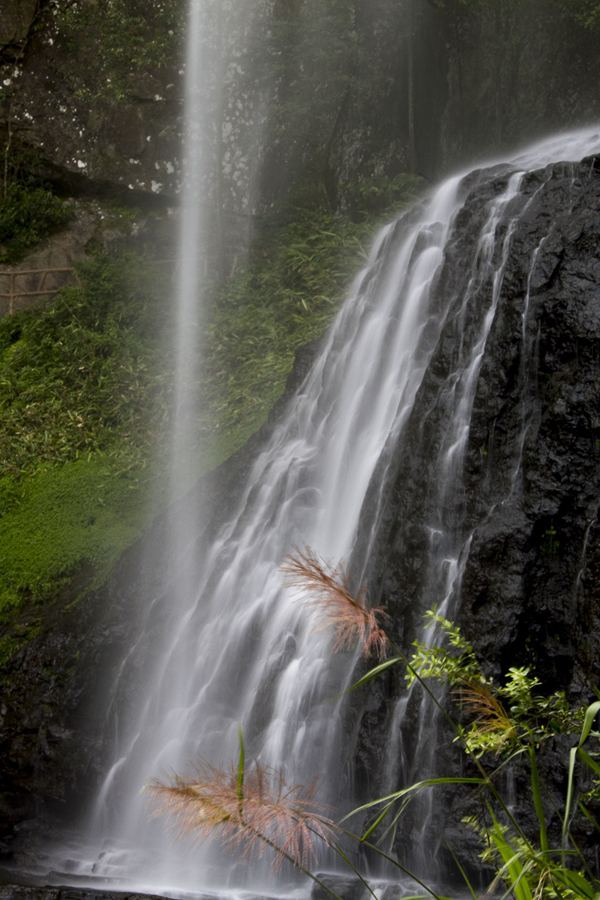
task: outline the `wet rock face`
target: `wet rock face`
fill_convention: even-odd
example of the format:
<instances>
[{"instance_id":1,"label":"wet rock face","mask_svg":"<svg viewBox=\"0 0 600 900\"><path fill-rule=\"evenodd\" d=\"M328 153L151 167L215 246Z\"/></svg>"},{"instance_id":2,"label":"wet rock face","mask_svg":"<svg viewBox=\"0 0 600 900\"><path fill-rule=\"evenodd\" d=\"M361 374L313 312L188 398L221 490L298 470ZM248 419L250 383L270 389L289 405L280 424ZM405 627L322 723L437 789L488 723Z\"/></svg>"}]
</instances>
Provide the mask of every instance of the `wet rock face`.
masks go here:
<instances>
[{"instance_id":1,"label":"wet rock face","mask_svg":"<svg viewBox=\"0 0 600 900\"><path fill-rule=\"evenodd\" d=\"M172 16L147 9L148 23L140 19L140 4L133 2L128 9L122 4L75 4L64 2L41 4L28 2L38 13L36 27L24 34L18 65L12 66L5 52L0 59L0 70L4 86L0 119L10 122L13 138L9 162L13 163L16 142L33 148L56 165L79 174L153 192L152 185L164 187L179 153L178 110L181 93L180 65L175 30L167 31L171 18L175 21L176 0L163 6L173 11ZM146 85L140 85L138 73L149 71ZM172 43L172 60L165 52ZM152 27L157 33L152 43Z\"/></svg>"},{"instance_id":2,"label":"wet rock face","mask_svg":"<svg viewBox=\"0 0 600 900\"><path fill-rule=\"evenodd\" d=\"M8 884L4 886L0 885L0 900L163 900L157 895L104 891L96 890L58 887L54 888L44 887L32 887ZM208 895L204 898L198 900L212 900Z\"/></svg>"},{"instance_id":3,"label":"wet rock face","mask_svg":"<svg viewBox=\"0 0 600 900\"><path fill-rule=\"evenodd\" d=\"M448 615L460 623L488 673L497 676L511 666L529 666L541 678L548 693L563 688L576 703L588 702L600 677L599 509L600 323L600 169L595 159L576 166L558 165L526 176L521 187L524 203L512 235L496 310L477 381L463 463L445 490L440 490L439 452L451 424L453 371L462 371L461 348L479 335L493 286L485 276L465 311L461 310L489 200L506 190L508 173L477 187L477 175L467 180L465 205L456 219L437 286L438 314L448 316L402 443L395 451L395 471L388 488L386 508L372 563L371 597L375 605L385 604L393 614L397 638L407 649L419 632L422 611L443 601L443 569L448 563L431 552L437 533L445 532L449 551L461 553L465 563ZM358 745L363 770L381 772L387 749L384 727L375 738L370 727L371 708L365 718ZM542 761L548 797L557 792L556 808L560 808L563 748L554 746ZM452 771L452 734L438 734L433 775ZM410 756L419 719L412 701L404 717L405 752ZM494 266L500 265L500 247L510 228L511 206L498 226ZM399 681L381 698L380 717L391 714L390 698L403 689ZM465 849L465 834L459 834L453 845ZM454 795L446 798L448 805L464 803Z\"/></svg>"},{"instance_id":4,"label":"wet rock face","mask_svg":"<svg viewBox=\"0 0 600 900\"><path fill-rule=\"evenodd\" d=\"M37 0L7 0L3 6L2 17L0 21L0 57L8 61L17 57L20 52L32 26L38 6Z\"/></svg>"},{"instance_id":5,"label":"wet rock face","mask_svg":"<svg viewBox=\"0 0 600 900\"><path fill-rule=\"evenodd\" d=\"M538 665L550 686L582 689L599 677L591 627L598 596L593 577L597 567L599 474L600 294L600 224L596 213L600 203L600 173L594 160L575 167L559 166L527 176L522 187L527 203L513 234L497 308L477 382L463 468L439 515L448 529L473 536L463 582L460 618L491 669L507 663ZM379 595L402 614L423 588L428 524L435 520L435 460L449 407L441 387L456 367L460 338L480 329L490 283L485 283L463 322L458 313L484 217L484 202L506 186L506 176L499 175L498 181L472 190L456 222L439 280L438 295L455 297L434 358L422 385L406 441L401 450L380 537L377 561ZM403 619L406 639L416 630L412 612ZM506 234L506 221L499 227L499 235Z\"/></svg>"},{"instance_id":6,"label":"wet rock face","mask_svg":"<svg viewBox=\"0 0 600 900\"><path fill-rule=\"evenodd\" d=\"M585 697L600 676L598 632L599 598L597 582L600 489L598 432L600 369L600 225L597 214L600 202L600 174L596 162L590 161L574 172L557 167L538 199L532 202L518 228L504 282L502 302L482 371L474 411L465 470L465 484L471 520L480 521L485 506L498 509L476 532L464 583L464 621L485 657L503 664L534 664L550 688L570 688ZM521 488L506 502L506 488L515 468L515 442L523 440ZM523 302L529 291L530 299L525 326ZM539 188L533 177L528 190ZM481 447L488 451L482 460Z\"/></svg>"},{"instance_id":7,"label":"wet rock face","mask_svg":"<svg viewBox=\"0 0 600 900\"><path fill-rule=\"evenodd\" d=\"M97 596L91 596L69 614L61 613L44 633L31 641L3 668L0 686L0 751L2 758L0 777L0 860L11 859L15 836L26 837L31 830L46 829L49 810L61 810L69 799L74 802L84 793L93 775L94 761L101 753L102 733L90 710L96 684L109 664L107 650L112 642L118 647L125 634L111 616L112 610L108 598L103 598L107 606L102 620L98 621ZM82 714L82 706L91 716Z\"/></svg>"}]
</instances>

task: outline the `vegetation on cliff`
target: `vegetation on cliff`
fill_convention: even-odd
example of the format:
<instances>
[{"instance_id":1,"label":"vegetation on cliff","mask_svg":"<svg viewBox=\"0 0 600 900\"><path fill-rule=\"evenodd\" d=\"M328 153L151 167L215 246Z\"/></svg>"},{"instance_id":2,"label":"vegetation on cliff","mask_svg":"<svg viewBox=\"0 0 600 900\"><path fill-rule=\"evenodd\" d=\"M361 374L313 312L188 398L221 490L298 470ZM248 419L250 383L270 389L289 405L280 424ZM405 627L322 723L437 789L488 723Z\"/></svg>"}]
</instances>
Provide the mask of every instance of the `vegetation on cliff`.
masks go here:
<instances>
[{"instance_id":1,"label":"vegetation on cliff","mask_svg":"<svg viewBox=\"0 0 600 900\"><path fill-rule=\"evenodd\" d=\"M138 252L124 251L110 256L98 255L79 268L80 286L66 289L48 306L0 319L0 409L4 426L0 435L0 623L8 628L0 648L0 658L16 649L15 630L27 637L43 619L43 603L71 601L106 578L119 555L136 539L162 502L165 443L167 439L172 378L170 301L174 276L169 266L154 265ZM201 373L202 414L197 424L198 475L229 457L261 425L284 388L297 348L322 334L334 314L358 260L365 258L374 225L383 207L391 210L416 195L419 179L408 178L385 187L363 185L351 218L313 207L295 210L287 222L265 226L245 265L214 292L206 325L206 352Z\"/></svg>"}]
</instances>

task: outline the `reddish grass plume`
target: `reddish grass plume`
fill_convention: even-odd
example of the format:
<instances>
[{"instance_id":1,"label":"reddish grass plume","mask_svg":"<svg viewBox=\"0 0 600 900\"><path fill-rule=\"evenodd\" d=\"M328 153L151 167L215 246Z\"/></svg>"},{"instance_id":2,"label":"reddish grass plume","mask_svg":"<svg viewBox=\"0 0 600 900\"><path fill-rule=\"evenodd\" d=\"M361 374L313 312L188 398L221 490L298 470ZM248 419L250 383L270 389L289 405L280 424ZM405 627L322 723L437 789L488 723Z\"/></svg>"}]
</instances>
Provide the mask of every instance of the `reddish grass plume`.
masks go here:
<instances>
[{"instance_id":1,"label":"reddish grass plume","mask_svg":"<svg viewBox=\"0 0 600 900\"><path fill-rule=\"evenodd\" d=\"M336 828L335 823L326 817L316 803L314 789L304 789L299 786L288 786L281 772L265 768L255 763L251 770L245 773L241 784L239 773L235 768L221 769L201 763L194 778L187 780L176 775L170 783L154 782L147 788L157 802L157 812L170 812L175 816L182 833L192 832L201 837L217 834L230 846L241 846L247 856L255 852L260 855L269 849L275 852L274 864L277 868L285 859L304 871L313 865L317 852L323 845L331 846Z\"/></svg>"},{"instance_id":2,"label":"reddish grass plume","mask_svg":"<svg viewBox=\"0 0 600 900\"><path fill-rule=\"evenodd\" d=\"M364 656L384 660L388 653L390 642L382 623L389 618L383 608L368 608L366 592L362 587L356 594L352 592L348 573L343 565L333 566L320 559L309 547L302 551L297 550L286 558L281 568L289 584L301 592L305 601L316 609L322 617L324 627L333 627L335 634L334 651L349 649L358 641Z\"/></svg>"}]
</instances>

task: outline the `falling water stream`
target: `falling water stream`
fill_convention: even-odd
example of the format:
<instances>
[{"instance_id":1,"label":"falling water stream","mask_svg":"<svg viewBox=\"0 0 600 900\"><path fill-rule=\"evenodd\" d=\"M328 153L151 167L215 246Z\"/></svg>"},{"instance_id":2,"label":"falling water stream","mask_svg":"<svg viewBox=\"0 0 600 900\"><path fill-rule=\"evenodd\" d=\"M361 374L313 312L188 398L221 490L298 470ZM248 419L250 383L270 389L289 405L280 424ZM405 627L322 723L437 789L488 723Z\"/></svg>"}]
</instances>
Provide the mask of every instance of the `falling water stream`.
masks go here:
<instances>
[{"instance_id":1,"label":"falling water stream","mask_svg":"<svg viewBox=\"0 0 600 900\"><path fill-rule=\"evenodd\" d=\"M235 758L240 723L246 732L250 755L265 764L283 769L290 783L309 783L318 772L324 800L335 805L352 792L352 746L344 693L356 661L349 653L332 661L329 635L316 631L310 617L281 579L280 564L293 547L312 546L324 559L352 561L357 570L365 569L370 551L368 539L359 559L354 551L359 534L375 532L380 504L374 503L370 517L361 513L375 470L380 480L374 491L382 493L390 451L401 452L403 432L450 310L457 307L451 296L443 309L431 306L446 244L469 189L469 179L459 175L443 183L432 195L382 230L376 238L367 265L357 278L311 369L253 463L235 511L206 544L195 567L197 583L174 584L167 608L149 605L147 629L159 612L166 636L109 767L91 818L86 843L98 849L92 866L83 863L79 871L152 891L254 890L281 893L294 887L287 874L277 883L264 867L226 863L213 845L200 846L166 837L163 825L149 817L147 799L140 793L145 783L172 770L185 773L198 757L217 764ZM485 221L469 264L469 289L461 299L459 315L463 321L474 315L468 304L486 281L490 286L486 308L478 310L478 325L457 349L457 367L440 387L445 413L444 433L437 449L437 493L440 510L460 478L477 380L497 306L514 230L530 199L520 192L525 172L565 159L579 160L600 148L599 133L587 131L539 144L506 165L479 174L479 184L498 179L505 185L488 203ZM425 603L435 596L452 615L472 537L446 527L442 518L431 530ZM416 737L421 765L431 746L432 722L423 716ZM400 777L394 760L387 765L390 779ZM402 748L390 741L397 760L402 760ZM395 716L396 735L403 707L402 700Z\"/></svg>"},{"instance_id":2,"label":"falling water stream","mask_svg":"<svg viewBox=\"0 0 600 900\"><path fill-rule=\"evenodd\" d=\"M150 814L142 788L154 777L187 772L199 757L217 765L235 758L240 724L246 732L249 756L283 770L289 783L308 784L318 775L323 800L335 806L352 796L352 725L344 696L357 660L349 653L332 660L329 635L319 630L282 578L280 564L295 547L310 546L326 560L351 562L355 572L366 570L371 547L367 535L376 533L389 459L402 448L402 435L455 298L449 296L443 309L432 303L447 241L469 189L469 179L463 175L451 178L376 236L366 268L358 275L311 368L254 461L233 513L201 547L191 541L200 524L186 514L171 537L176 552L193 543L194 565L181 567L196 577L172 578L168 597L149 604L142 632L161 630L158 651L122 727L116 728L112 756L80 840L86 849L70 855L69 873L154 892L252 891L279 895L297 886L290 873L274 876L263 866L226 862L215 847L175 839ZM479 176L479 184L499 179L503 186L489 202L483 227L469 260L471 286L462 299L459 315L465 322L474 315L470 302L486 279L491 286L475 335L456 348L457 367L441 385L446 427L436 451L437 493L440 510L460 479L476 386L498 303L514 230L529 200L520 193L524 174L561 161L578 161L600 149L599 131L588 130L546 141ZM193 381L198 349L201 273L187 262L202 256L203 214L200 184L206 173L206 118L198 82L206 78L207 59L197 52L206 6L199 0L190 4L186 147L187 171L180 244L178 355L171 481L176 494L188 460L189 424L195 415L186 386ZM432 523L426 596L415 601L425 605L432 596L451 614L469 552L470 535L448 529L442 519ZM398 779L402 749L396 742L405 699L396 709L387 777ZM133 649L118 669L118 683L126 683L137 663ZM432 723L422 716L416 740L426 756ZM369 489L379 498L367 516L363 508Z\"/></svg>"}]
</instances>

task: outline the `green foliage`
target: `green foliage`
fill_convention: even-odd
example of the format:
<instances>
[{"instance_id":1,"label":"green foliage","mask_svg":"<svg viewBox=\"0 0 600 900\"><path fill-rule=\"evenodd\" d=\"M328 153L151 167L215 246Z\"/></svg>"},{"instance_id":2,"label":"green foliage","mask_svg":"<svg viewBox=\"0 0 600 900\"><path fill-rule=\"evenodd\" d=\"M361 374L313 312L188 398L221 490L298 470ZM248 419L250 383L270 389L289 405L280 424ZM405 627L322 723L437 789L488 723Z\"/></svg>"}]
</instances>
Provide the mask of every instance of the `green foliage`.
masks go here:
<instances>
[{"instance_id":1,"label":"green foliage","mask_svg":"<svg viewBox=\"0 0 600 900\"><path fill-rule=\"evenodd\" d=\"M457 736L469 753L480 756L493 751L506 757L526 749L532 742L537 745L548 738L560 734L575 734L582 728L584 710L579 707L571 709L563 690L544 697L539 691L542 682L527 668L511 667L505 675L502 684L496 684L483 673L472 645L468 643L457 626L434 611L428 611L425 618L429 628L438 628L441 639L431 643L416 641L407 671L407 680L410 686L417 680L439 679L455 689L454 694L474 716L468 725L458 724Z\"/></svg>"},{"instance_id":2,"label":"green foliage","mask_svg":"<svg viewBox=\"0 0 600 900\"><path fill-rule=\"evenodd\" d=\"M149 514L145 494L151 448L165 422L169 379L162 357L161 325L165 322L164 284L154 271L147 274L136 257L125 256L117 260L94 259L81 269L82 286L65 290L50 306L0 319L0 413L4 425L0 433L0 616L5 634L0 650L0 660L6 661L32 633L28 610L33 606L70 597L105 578L119 555L138 536Z\"/></svg>"},{"instance_id":3,"label":"green foliage","mask_svg":"<svg viewBox=\"0 0 600 900\"><path fill-rule=\"evenodd\" d=\"M298 211L296 220L263 239L253 255L246 270L231 280L219 294L208 330L208 356L205 377L208 415L231 447L238 444L262 422L275 401L282 392L296 352L299 346L321 335L336 311L358 259L365 258L366 252L363 242L372 226L356 225L344 217L333 215L321 210Z\"/></svg>"},{"instance_id":4,"label":"green foliage","mask_svg":"<svg viewBox=\"0 0 600 900\"><path fill-rule=\"evenodd\" d=\"M371 178L357 178L348 185L343 186L344 201L354 216L363 217L369 217L398 207L402 208L415 199L422 193L425 183L422 177L408 173L404 173L391 177L381 175Z\"/></svg>"},{"instance_id":5,"label":"green foliage","mask_svg":"<svg viewBox=\"0 0 600 900\"><path fill-rule=\"evenodd\" d=\"M139 494L139 486L128 466L130 460L98 456L73 462L60 467L41 467L34 476L17 485L9 478L0 479L0 489L6 485L13 494L12 503L0 518L0 621L10 620L12 612L25 602L36 604L50 597L59 597L63 587L78 578L83 588L102 579L123 550L138 534L144 510Z\"/></svg>"},{"instance_id":6,"label":"green foliage","mask_svg":"<svg viewBox=\"0 0 600 900\"><path fill-rule=\"evenodd\" d=\"M49 235L67 224L72 217L72 208L43 187L30 186L10 181L5 186L0 198L0 264L11 264L17 262L32 248Z\"/></svg>"},{"instance_id":7,"label":"green foliage","mask_svg":"<svg viewBox=\"0 0 600 900\"><path fill-rule=\"evenodd\" d=\"M8 663L24 643L38 635L55 609L73 601L81 593L102 583L121 554L138 536L148 516L147 503L128 458L97 456L59 466L43 466L31 478L17 482L9 477L0 478L0 496L10 497L8 506L0 506L0 625L0 668Z\"/></svg>"},{"instance_id":8,"label":"green foliage","mask_svg":"<svg viewBox=\"0 0 600 900\"><path fill-rule=\"evenodd\" d=\"M156 306L137 278L139 270L132 260L123 259L119 264L100 259L88 263L81 271L83 287L67 289L46 309L23 313L0 320L0 413L4 424L0 436L0 469L16 475L34 470L42 463L65 463L90 452L109 451L116 443L143 450L144 456L165 416L164 374L154 364L160 350L153 316Z\"/></svg>"},{"instance_id":9,"label":"green foliage","mask_svg":"<svg viewBox=\"0 0 600 900\"><path fill-rule=\"evenodd\" d=\"M483 674L472 646L464 637L458 627L434 611L426 613L427 624L438 632L431 640L415 642L414 652L407 664L407 679L410 685L420 682L427 690L426 681L431 678L443 681L453 688L452 696L460 702L461 712L454 724L456 737L482 778L473 780L481 794L485 814L462 820L479 835L483 845L482 860L496 869L496 881L504 881L509 894L517 900L535 900L539 898L562 898L566 900L596 900L600 894L600 880L592 874L571 835L573 819L576 813L598 827L586 804L596 802L600 794L600 734L593 728L600 711L600 701L586 706L571 707L562 691L544 697L540 692L541 682L528 668L511 667L498 685ZM549 838L550 828L539 771L541 744L559 735L578 735L578 741L569 752L565 778L567 787L562 818L562 845L553 849ZM496 787L496 774L522 756L528 760L531 809L538 823L537 841L516 819ZM464 776L443 779L432 778L373 802L353 812L381 808L379 816L362 838L368 837L387 817L393 817L394 827L406 807L406 798L415 792L442 783L466 784ZM578 775L581 786L592 780L592 789L583 790L577 801Z\"/></svg>"},{"instance_id":10,"label":"green foliage","mask_svg":"<svg viewBox=\"0 0 600 900\"><path fill-rule=\"evenodd\" d=\"M439 627L450 648L443 644L430 645L416 641L414 643L414 652L407 670L406 679L409 687L418 679L435 678L445 680L452 686L471 681L483 679L474 649L466 640L457 626L434 610L428 610L425 615L426 624L430 628Z\"/></svg>"},{"instance_id":11,"label":"green foliage","mask_svg":"<svg viewBox=\"0 0 600 900\"><path fill-rule=\"evenodd\" d=\"M99 0L95 2L54 0L52 5L54 23L60 38L83 63L73 67L73 93L78 99L117 102L125 100L132 89L132 80L173 65L173 60L180 58L179 46L185 21L185 6L180 0L156 0L150 4L141 0Z\"/></svg>"}]
</instances>

